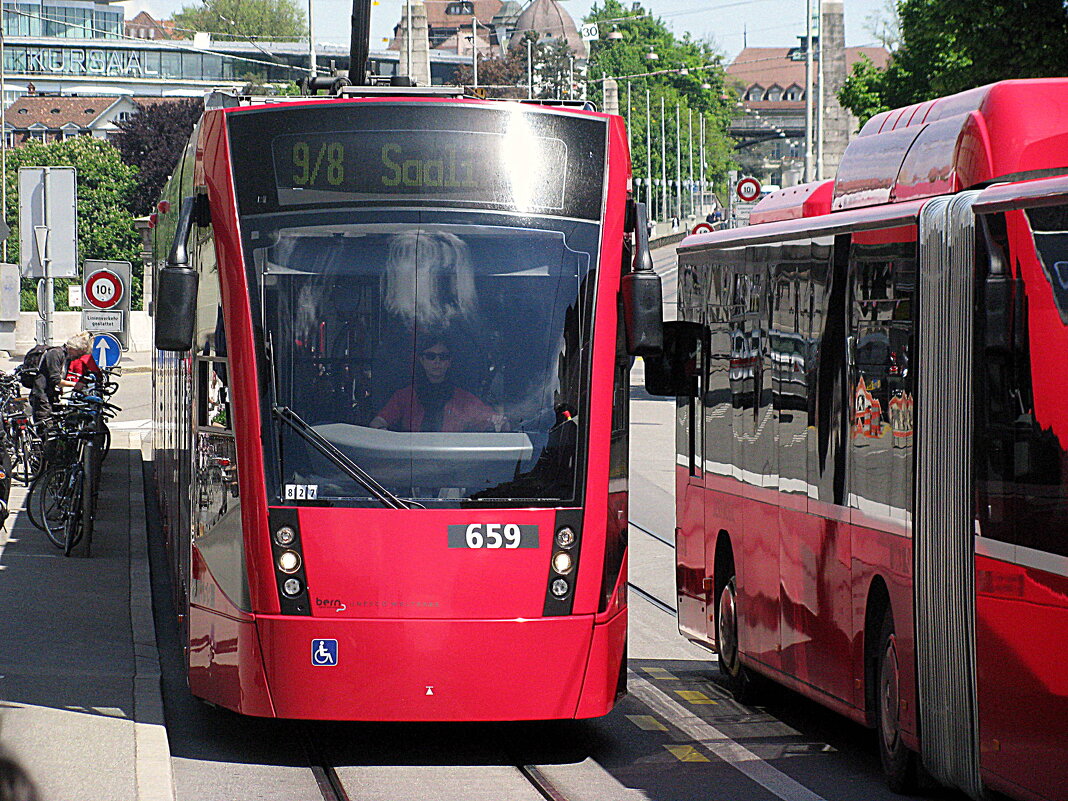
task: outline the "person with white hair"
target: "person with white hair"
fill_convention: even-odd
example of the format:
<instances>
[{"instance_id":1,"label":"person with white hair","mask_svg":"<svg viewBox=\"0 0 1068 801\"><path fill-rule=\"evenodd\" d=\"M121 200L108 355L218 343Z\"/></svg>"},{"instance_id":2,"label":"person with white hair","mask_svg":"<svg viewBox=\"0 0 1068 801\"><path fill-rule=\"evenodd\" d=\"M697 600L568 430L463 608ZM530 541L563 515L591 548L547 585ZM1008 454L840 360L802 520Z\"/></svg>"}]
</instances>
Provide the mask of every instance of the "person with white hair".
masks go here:
<instances>
[{"instance_id":1,"label":"person with white hair","mask_svg":"<svg viewBox=\"0 0 1068 801\"><path fill-rule=\"evenodd\" d=\"M91 354L92 337L88 332L82 331L69 338L63 346L52 347L45 351L41 357L38 376L29 393L29 399L35 422L46 423L51 420L53 404L58 403L63 387L74 387L91 376L97 379L100 375L100 370Z\"/></svg>"},{"instance_id":2,"label":"person with white hair","mask_svg":"<svg viewBox=\"0 0 1068 801\"><path fill-rule=\"evenodd\" d=\"M81 331L68 339L65 345L69 360L65 377L60 383L62 387L69 387L81 391L87 390L90 382L98 386L102 377L102 373L91 352L92 344L92 335L86 331Z\"/></svg>"}]
</instances>

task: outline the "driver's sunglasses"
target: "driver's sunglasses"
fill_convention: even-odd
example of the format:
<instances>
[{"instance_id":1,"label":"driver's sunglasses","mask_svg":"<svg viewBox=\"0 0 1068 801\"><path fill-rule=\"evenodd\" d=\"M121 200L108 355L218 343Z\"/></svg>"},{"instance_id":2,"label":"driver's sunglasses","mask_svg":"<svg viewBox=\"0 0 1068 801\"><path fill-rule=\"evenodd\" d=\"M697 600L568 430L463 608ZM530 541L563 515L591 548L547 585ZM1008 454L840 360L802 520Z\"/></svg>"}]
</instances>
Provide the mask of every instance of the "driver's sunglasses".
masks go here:
<instances>
[{"instance_id":1,"label":"driver's sunglasses","mask_svg":"<svg viewBox=\"0 0 1068 801\"><path fill-rule=\"evenodd\" d=\"M421 354L422 358L428 361L438 361L447 362L451 361L451 354L431 351L425 351Z\"/></svg>"}]
</instances>

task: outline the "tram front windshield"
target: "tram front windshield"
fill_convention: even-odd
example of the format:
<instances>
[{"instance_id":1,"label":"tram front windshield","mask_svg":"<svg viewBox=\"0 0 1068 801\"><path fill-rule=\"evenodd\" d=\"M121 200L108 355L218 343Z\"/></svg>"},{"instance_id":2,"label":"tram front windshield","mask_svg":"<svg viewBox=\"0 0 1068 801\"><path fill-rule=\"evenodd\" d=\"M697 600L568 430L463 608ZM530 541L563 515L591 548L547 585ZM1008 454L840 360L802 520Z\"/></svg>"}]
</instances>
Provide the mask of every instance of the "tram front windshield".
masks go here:
<instances>
[{"instance_id":1,"label":"tram front windshield","mask_svg":"<svg viewBox=\"0 0 1068 801\"><path fill-rule=\"evenodd\" d=\"M394 495L422 501L499 500L572 500L575 490L579 416L585 394L592 297L589 280L597 226L490 224L484 219L429 222L413 218L406 221L329 222L321 217L271 220L277 226L253 231L253 252L261 287L264 329L269 340L276 406L287 408ZM275 422L280 439L280 493L292 500L367 499L368 491L291 426ZM360 218L386 217L365 211Z\"/></svg>"}]
</instances>

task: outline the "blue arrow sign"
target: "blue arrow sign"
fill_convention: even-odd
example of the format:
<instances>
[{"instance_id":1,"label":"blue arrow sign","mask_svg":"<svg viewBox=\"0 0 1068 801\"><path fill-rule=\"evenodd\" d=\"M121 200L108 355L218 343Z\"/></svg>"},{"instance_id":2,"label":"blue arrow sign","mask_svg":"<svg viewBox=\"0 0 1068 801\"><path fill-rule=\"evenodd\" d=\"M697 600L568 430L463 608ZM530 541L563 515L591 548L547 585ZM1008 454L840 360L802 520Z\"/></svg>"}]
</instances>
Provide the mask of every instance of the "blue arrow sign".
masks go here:
<instances>
[{"instance_id":1,"label":"blue arrow sign","mask_svg":"<svg viewBox=\"0 0 1068 801\"><path fill-rule=\"evenodd\" d=\"M93 356L97 364L102 368L110 368L116 365L120 359L121 355L121 347L117 339L109 334L103 333L95 336L92 346L92 350Z\"/></svg>"}]
</instances>

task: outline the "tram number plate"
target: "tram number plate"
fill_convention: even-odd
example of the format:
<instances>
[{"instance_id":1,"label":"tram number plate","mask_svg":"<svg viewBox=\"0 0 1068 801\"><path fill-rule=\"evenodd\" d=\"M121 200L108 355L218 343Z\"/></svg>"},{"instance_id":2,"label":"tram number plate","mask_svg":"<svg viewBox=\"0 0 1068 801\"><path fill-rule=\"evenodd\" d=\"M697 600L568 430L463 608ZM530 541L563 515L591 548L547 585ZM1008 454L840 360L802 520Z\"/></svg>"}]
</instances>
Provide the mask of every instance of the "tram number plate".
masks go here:
<instances>
[{"instance_id":1,"label":"tram number plate","mask_svg":"<svg viewBox=\"0 0 1068 801\"><path fill-rule=\"evenodd\" d=\"M511 523L474 523L466 525L448 525L448 548L493 549L539 548L538 525L522 525Z\"/></svg>"}]
</instances>

